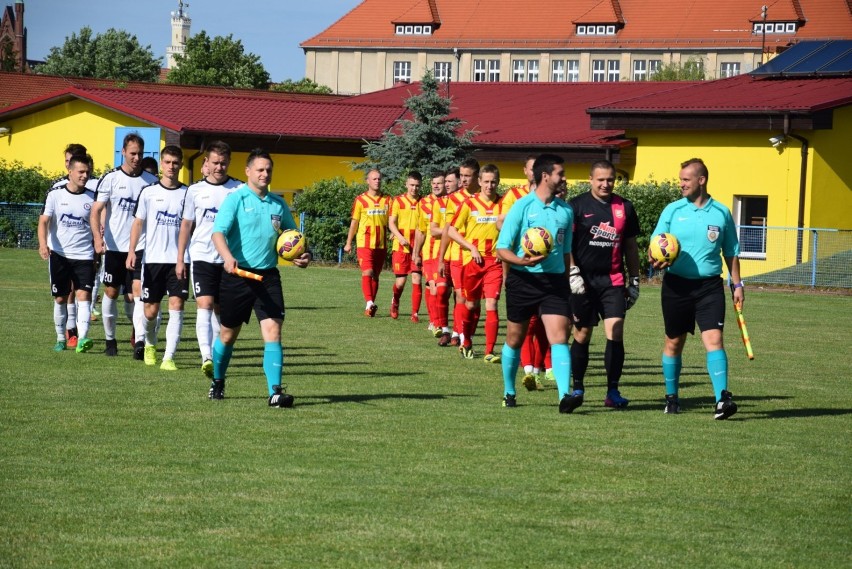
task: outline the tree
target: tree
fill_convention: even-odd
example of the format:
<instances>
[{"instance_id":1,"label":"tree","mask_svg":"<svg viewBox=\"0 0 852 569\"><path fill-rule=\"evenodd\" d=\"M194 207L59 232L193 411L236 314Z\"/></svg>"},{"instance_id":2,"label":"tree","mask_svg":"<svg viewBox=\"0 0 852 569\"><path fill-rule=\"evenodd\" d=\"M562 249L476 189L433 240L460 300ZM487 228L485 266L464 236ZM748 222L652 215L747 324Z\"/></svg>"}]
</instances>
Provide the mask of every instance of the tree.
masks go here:
<instances>
[{"instance_id":1,"label":"tree","mask_svg":"<svg viewBox=\"0 0 852 569\"><path fill-rule=\"evenodd\" d=\"M672 63L660 66L649 78L650 81L700 81L706 79L702 60L693 58L689 58L685 63Z\"/></svg>"},{"instance_id":2,"label":"tree","mask_svg":"<svg viewBox=\"0 0 852 569\"><path fill-rule=\"evenodd\" d=\"M187 40L185 53L175 56L176 66L168 73L167 82L182 84L266 89L270 80L269 75L261 63L258 55L246 53L240 40L234 40L230 33L227 37L217 36L212 39L203 31Z\"/></svg>"},{"instance_id":3,"label":"tree","mask_svg":"<svg viewBox=\"0 0 852 569\"><path fill-rule=\"evenodd\" d=\"M36 69L39 73L81 77L91 77L124 81L156 81L160 68L160 58L155 58L150 46L142 47L136 37L123 30L110 29L103 33L93 37L91 28L83 27L78 35L74 33L66 39L62 47L52 47L45 63Z\"/></svg>"},{"instance_id":4,"label":"tree","mask_svg":"<svg viewBox=\"0 0 852 569\"><path fill-rule=\"evenodd\" d=\"M17 62L18 55L14 48L13 41L7 37L0 41L0 71L9 72L13 72L18 71L18 60Z\"/></svg>"},{"instance_id":5,"label":"tree","mask_svg":"<svg viewBox=\"0 0 852 569\"><path fill-rule=\"evenodd\" d=\"M472 150L473 131L457 132L463 124L462 120L449 118L451 107L451 99L440 94L438 83L429 71L422 79L420 93L409 97L403 105L411 114L414 120L402 119L377 142L369 142L363 146L367 161L354 165L355 169L366 171L377 167L384 176L392 180L401 179L410 169L419 170L428 178L434 173L444 171L459 164Z\"/></svg>"},{"instance_id":6,"label":"tree","mask_svg":"<svg viewBox=\"0 0 852 569\"><path fill-rule=\"evenodd\" d=\"M317 83L308 78L304 78L298 81L288 79L280 83L274 84L269 88L273 91L296 93L321 94L330 94L333 92L331 88Z\"/></svg>"}]
</instances>

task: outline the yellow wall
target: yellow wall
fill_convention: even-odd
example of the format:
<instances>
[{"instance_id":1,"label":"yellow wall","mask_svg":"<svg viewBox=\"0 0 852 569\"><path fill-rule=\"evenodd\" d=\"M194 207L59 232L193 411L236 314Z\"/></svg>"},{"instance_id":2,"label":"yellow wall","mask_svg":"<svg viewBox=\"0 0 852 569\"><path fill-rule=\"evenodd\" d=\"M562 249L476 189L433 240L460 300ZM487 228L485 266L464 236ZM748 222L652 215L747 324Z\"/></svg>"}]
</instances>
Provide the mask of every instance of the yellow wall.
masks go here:
<instances>
[{"instance_id":1,"label":"yellow wall","mask_svg":"<svg viewBox=\"0 0 852 569\"><path fill-rule=\"evenodd\" d=\"M852 159L850 159L850 142L849 138L852 133L852 105L833 111L833 128L829 130L814 131L806 134L813 152L811 179L811 207L809 219L809 227L852 229Z\"/></svg>"},{"instance_id":2,"label":"yellow wall","mask_svg":"<svg viewBox=\"0 0 852 569\"><path fill-rule=\"evenodd\" d=\"M113 162L114 128L119 126L138 127L152 126L82 100L74 100L9 121L4 121L4 126L11 127L11 135L0 139L0 156L8 160L19 160L29 166L41 165L48 173L64 174L64 148L71 142L85 145L94 161L96 169L101 170L108 166L111 170Z\"/></svg>"}]
</instances>

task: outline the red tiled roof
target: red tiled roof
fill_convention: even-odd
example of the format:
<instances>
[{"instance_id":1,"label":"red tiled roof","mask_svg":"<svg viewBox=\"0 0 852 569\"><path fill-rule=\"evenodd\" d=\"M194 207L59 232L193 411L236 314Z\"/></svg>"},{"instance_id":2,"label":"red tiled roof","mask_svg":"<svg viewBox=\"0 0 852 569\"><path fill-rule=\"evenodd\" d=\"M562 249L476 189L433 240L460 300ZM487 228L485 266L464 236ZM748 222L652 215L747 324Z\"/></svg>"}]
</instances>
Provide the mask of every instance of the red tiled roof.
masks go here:
<instances>
[{"instance_id":1,"label":"red tiled roof","mask_svg":"<svg viewBox=\"0 0 852 569\"><path fill-rule=\"evenodd\" d=\"M392 20L392 23L409 24L436 24L440 23L435 2L435 0L420 0L408 8L397 17Z\"/></svg>"},{"instance_id":2,"label":"red tiled roof","mask_svg":"<svg viewBox=\"0 0 852 569\"><path fill-rule=\"evenodd\" d=\"M600 2L583 14L571 22L575 24L623 24L624 22L618 0L601 0Z\"/></svg>"},{"instance_id":3,"label":"red tiled roof","mask_svg":"<svg viewBox=\"0 0 852 569\"><path fill-rule=\"evenodd\" d=\"M153 90L88 88L71 87L12 105L0 111L0 118L12 117L74 98L83 99L138 119L176 132L232 134L343 140L377 140L403 112L400 105L349 104L344 102L320 102L282 98L247 96L241 93L231 95L226 93L157 92Z\"/></svg>"},{"instance_id":4,"label":"red tiled roof","mask_svg":"<svg viewBox=\"0 0 852 569\"><path fill-rule=\"evenodd\" d=\"M808 113L845 106L852 104L852 77L788 79L781 80L757 79L747 74L731 78L697 83L671 83L669 89L649 94L638 94L634 97L608 103L596 104L588 109L590 114L603 113L611 114L644 112L651 113L723 113L727 114L778 113Z\"/></svg>"},{"instance_id":5,"label":"red tiled roof","mask_svg":"<svg viewBox=\"0 0 852 569\"><path fill-rule=\"evenodd\" d=\"M340 100L344 96L336 95L329 95L286 93L262 90L181 85L165 83L130 82L90 78L69 78L57 76L0 72L0 109L16 103L36 98L51 93L71 88L104 88L127 89L165 93L179 93L229 95L276 100L329 101Z\"/></svg>"},{"instance_id":6,"label":"red tiled roof","mask_svg":"<svg viewBox=\"0 0 852 569\"><path fill-rule=\"evenodd\" d=\"M429 36L396 35L391 19L418 5L421 0L365 0L324 31L300 44L305 48L330 48L341 47L387 49L404 47L430 49L587 49L744 48L760 49L762 36L752 33L752 22L764 3L769 5L767 21L804 21L796 33L767 34L767 48L805 39L852 39L852 12L849 0L777 0L773 3L765 0L712 0L680 2L669 0L616 0L534 0L527 0L521 7L516 0L433 0L441 19L441 25ZM617 5L625 25L615 36L576 36L573 22L588 13L615 11Z\"/></svg>"},{"instance_id":7,"label":"red tiled roof","mask_svg":"<svg viewBox=\"0 0 852 569\"><path fill-rule=\"evenodd\" d=\"M463 129L475 130L474 145L481 148L506 146L565 147L594 147L631 145L629 141L613 139L622 135L623 131L591 130L586 109L590 106L668 90L680 84L644 82L640 83L451 83L449 94L452 100L452 117L465 120ZM350 98L351 102L382 104L400 104L411 95L419 91L419 82Z\"/></svg>"}]
</instances>

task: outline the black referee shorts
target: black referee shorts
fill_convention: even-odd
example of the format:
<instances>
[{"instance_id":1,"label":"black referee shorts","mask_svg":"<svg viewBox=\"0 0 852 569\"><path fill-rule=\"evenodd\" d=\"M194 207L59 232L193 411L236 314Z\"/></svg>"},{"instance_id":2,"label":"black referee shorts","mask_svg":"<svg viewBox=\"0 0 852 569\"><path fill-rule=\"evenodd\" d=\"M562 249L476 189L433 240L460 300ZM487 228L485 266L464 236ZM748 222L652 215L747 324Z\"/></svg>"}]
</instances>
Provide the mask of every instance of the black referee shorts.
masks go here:
<instances>
[{"instance_id":1,"label":"black referee shorts","mask_svg":"<svg viewBox=\"0 0 852 569\"><path fill-rule=\"evenodd\" d=\"M507 319L512 322L519 323L528 321L533 315L554 314L571 318L570 299L570 286L565 273L532 273L510 269L506 281L506 297Z\"/></svg>"},{"instance_id":2,"label":"black referee shorts","mask_svg":"<svg viewBox=\"0 0 852 569\"><path fill-rule=\"evenodd\" d=\"M670 338L676 338L686 333L694 334L696 322L700 331L715 329L723 330L725 317L725 299L724 284L721 277L711 277L700 279L688 279L667 272L662 282L661 300L666 336Z\"/></svg>"},{"instance_id":3,"label":"black referee shorts","mask_svg":"<svg viewBox=\"0 0 852 569\"><path fill-rule=\"evenodd\" d=\"M263 281L258 281L237 276L223 271L221 279L219 295L220 303L220 323L229 328L235 328L249 321L253 309L259 322L268 318L284 320L285 310L279 270L276 268L262 270L256 269L246 269L263 276Z\"/></svg>"}]
</instances>

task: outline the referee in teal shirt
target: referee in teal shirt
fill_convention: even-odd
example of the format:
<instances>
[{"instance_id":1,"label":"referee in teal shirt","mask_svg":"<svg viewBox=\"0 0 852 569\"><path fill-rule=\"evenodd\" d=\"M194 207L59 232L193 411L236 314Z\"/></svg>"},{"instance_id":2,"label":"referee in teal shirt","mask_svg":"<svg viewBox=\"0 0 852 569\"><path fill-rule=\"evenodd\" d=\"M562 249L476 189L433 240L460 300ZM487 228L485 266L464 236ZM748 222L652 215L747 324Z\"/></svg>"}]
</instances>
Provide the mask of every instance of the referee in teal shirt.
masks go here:
<instances>
[{"instance_id":1,"label":"referee in teal shirt","mask_svg":"<svg viewBox=\"0 0 852 569\"><path fill-rule=\"evenodd\" d=\"M681 164L679 182L683 198L666 206L652 234L671 233L678 239L681 249L673 264L655 262L649 258L656 269L668 268L663 279L661 298L665 330L665 345L662 357L662 364L666 390L666 402L665 413L675 414L680 412L678 397L679 381L682 364L682 353L688 333L693 334L697 322L706 352L707 370L713 386L716 401L714 419L724 420L736 413L737 408L728 389L728 361L723 342L723 332L725 316L725 291L721 274L723 257L731 278L734 302L742 303L744 299L743 284L740 277L739 248L735 225L730 210L707 194L709 172L702 159L694 158Z\"/></svg>"},{"instance_id":2,"label":"referee in teal shirt","mask_svg":"<svg viewBox=\"0 0 852 569\"><path fill-rule=\"evenodd\" d=\"M248 323L253 309L259 322L265 345L263 363L269 394L268 405L272 407L292 407L295 398L284 392L281 386L283 351L281 344L281 330L284 317L284 304L276 248L277 238L283 229L296 229L289 207L282 198L269 192L269 185L272 179L273 162L268 152L257 148L248 155L246 170L247 182L228 196L222 203L214 224L212 241L225 262L220 288L220 334L213 344L213 380L209 393L210 399L223 399L226 373L233 351L234 344L244 323ZM238 267L262 275L263 281L246 279L233 274ZM292 262L300 268L307 267L311 258L308 252Z\"/></svg>"}]
</instances>

